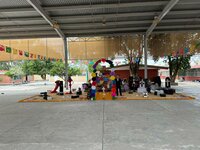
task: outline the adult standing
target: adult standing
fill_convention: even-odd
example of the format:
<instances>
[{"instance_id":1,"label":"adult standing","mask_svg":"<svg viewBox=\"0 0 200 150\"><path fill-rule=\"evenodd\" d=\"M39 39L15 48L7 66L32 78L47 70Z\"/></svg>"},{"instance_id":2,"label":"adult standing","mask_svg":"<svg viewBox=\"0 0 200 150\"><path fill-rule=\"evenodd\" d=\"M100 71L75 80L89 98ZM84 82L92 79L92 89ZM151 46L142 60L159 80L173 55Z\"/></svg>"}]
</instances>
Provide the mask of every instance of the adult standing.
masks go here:
<instances>
[{"instance_id":1,"label":"adult standing","mask_svg":"<svg viewBox=\"0 0 200 150\"><path fill-rule=\"evenodd\" d=\"M116 92L117 96L118 96L120 92L120 96L122 96L122 90L121 89L122 81L119 76L120 75L117 75L115 80L116 82Z\"/></svg>"}]
</instances>

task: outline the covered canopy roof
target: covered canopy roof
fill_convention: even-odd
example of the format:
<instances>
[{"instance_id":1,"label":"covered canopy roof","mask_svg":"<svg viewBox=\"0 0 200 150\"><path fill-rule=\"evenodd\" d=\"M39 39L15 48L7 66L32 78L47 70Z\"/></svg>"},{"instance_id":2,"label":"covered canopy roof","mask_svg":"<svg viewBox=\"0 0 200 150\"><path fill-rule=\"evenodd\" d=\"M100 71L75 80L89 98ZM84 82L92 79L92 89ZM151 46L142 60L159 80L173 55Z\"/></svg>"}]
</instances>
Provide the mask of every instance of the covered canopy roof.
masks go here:
<instances>
[{"instance_id":1,"label":"covered canopy roof","mask_svg":"<svg viewBox=\"0 0 200 150\"><path fill-rule=\"evenodd\" d=\"M0 39L22 38L45 37L57 37L61 36L72 37L93 36L116 35L138 33L144 33L151 29L155 32L189 31L199 31L200 27L200 0L147 0L0 0Z\"/></svg>"}]
</instances>

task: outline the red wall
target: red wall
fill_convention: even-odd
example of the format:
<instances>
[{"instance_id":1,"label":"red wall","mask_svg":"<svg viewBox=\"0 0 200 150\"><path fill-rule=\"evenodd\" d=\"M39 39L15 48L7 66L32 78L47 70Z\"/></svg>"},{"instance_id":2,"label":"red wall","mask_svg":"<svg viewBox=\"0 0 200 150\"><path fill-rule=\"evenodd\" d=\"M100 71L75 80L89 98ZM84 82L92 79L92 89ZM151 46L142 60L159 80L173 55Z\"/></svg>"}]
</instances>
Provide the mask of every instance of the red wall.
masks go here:
<instances>
[{"instance_id":1,"label":"red wall","mask_svg":"<svg viewBox=\"0 0 200 150\"><path fill-rule=\"evenodd\" d=\"M124 78L128 79L130 75L130 71L128 70L115 70L115 73L120 76L121 79L125 79ZM158 70L156 69L148 69L148 77L151 81L155 76L158 76ZM144 70L139 70L139 74L138 72L139 77L143 78L144 80Z\"/></svg>"},{"instance_id":2,"label":"red wall","mask_svg":"<svg viewBox=\"0 0 200 150\"><path fill-rule=\"evenodd\" d=\"M5 75L1 74L0 76L1 80L0 79L0 84L5 83L10 83L11 82L11 78Z\"/></svg>"},{"instance_id":3,"label":"red wall","mask_svg":"<svg viewBox=\"0 0 200 150\"><path fill-rule=\"evenodd\" d=\"M23 79L13 80L9 77L5 75L1 74L0 75L1 80L2 78L2 82L0 79L0 84L4 85L9 84L13 84L13 81L15 84L19 84L23 82L21 81L25 81L25 76ZM29 82L34 80L33 76L32 76L30 77L29 78Z\"/></svg>"},{"instance_id":4,"label":"red wall","mask_svg":"<svg viewBox=\"0 0 200 150\"><path fill-rule=\"evenodd\" d=\"M200 80L200 77L198 76L179 76L179 78L180 78L184 77L186 81L189 81Z\"/></svg>"}]
</instances>

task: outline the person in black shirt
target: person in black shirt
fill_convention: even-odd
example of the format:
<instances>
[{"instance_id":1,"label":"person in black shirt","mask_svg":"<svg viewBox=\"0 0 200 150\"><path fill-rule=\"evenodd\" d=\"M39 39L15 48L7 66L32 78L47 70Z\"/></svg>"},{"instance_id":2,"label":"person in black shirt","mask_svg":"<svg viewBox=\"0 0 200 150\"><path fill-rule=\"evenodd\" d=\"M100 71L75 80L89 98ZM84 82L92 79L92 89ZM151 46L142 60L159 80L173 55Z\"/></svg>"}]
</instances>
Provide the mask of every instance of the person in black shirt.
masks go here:
<instances>
[{"instance_id":1,"label":"person in black shirt","mask_svg":"<svg viewBox=\"0 0 200 150\"><path fill-rule=\"evenodd\" d=\"M120 96L122 96L122 90L121 89L122 81L119 76L120 75L117 75L115 80L116 82L116 91L117 97L119 95L118 92L120 92Z\"/></svg>"}]
</instances>

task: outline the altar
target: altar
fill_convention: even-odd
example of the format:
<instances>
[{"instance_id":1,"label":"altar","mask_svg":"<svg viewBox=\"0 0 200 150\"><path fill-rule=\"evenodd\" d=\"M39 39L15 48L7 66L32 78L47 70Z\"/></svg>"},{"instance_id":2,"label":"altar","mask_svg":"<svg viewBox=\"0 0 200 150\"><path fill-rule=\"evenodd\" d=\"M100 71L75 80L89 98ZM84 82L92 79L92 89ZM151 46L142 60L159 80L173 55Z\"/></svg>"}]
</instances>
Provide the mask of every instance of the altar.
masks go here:
<instances>
[{"instance_id":1,"label":"altar","mask_svg":"<svg viewBox=\"0 0 200 150\"><path fill-rule=\"evenodd\" d=\"M91 75L92 76L91 83L91 88L89 91L91 92L87 95L89 95L89 99L94 100L111 100L116 98L116 88L115 73L113 68L114 66L113 62L111 60L107 60L103 58L99 60L93 65L93 71ZM107 70L105 65L104 65L105 63L109 64L111 69L111 71ZM100 63L103 64L100 70L97 70L97 67Z\"/></svg>"},{"instance_id":2,"label":"altar","mask_svg":"<svg viewBox=\"0 0 200 150\"><path fill-rule=\"evenodd\" d=\"M96 95L96 100L112 100L113 98L112 97L112 93L110 92L97 92Z\"/></svg>"}]
</instances>

